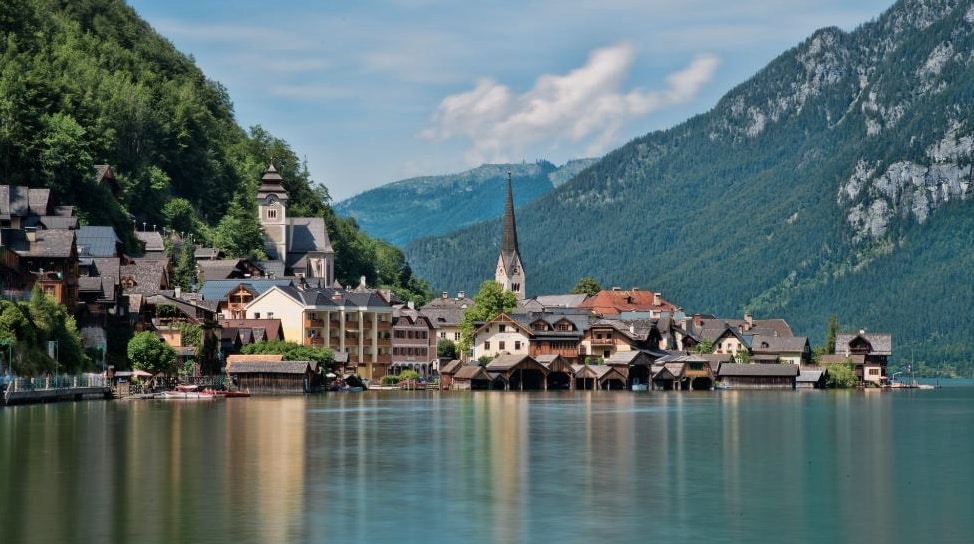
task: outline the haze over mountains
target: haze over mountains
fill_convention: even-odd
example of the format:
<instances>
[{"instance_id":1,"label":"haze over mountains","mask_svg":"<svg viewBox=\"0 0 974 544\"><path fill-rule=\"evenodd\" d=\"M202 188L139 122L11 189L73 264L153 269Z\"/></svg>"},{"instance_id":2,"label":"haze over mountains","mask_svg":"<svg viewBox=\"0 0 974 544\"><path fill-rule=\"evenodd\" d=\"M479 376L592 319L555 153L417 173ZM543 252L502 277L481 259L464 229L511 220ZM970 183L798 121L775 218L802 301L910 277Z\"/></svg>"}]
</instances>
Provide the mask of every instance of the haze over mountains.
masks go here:
<instances>
[{"instance_id":1,"label":"haze over mountains","mask_svg":"<svg viewBox=\"0 0 974 544\"><path fill-rule=\"evenodd\" d=\"M830 313L836 314L842 328L893 332L895 345L932 365L968 362L974 355L965 321L974 302L974 259L969 248L974 232L970 195L974 133L974 8L969 0L905 0L851 33L826 27L788 51L722 98L714 109L665 131L653 132L614 151L567 182L518 209L517 218L528 296L567 292L581 276L593 276L604 285L653 289L691 312L784 317L800 332L821 343ZM447 236L414 240L405 249L414 273L429 280L434 290L474 292L492 273L500 240L500 223L496 220L471 225ZM494 196L477 196L477 205L499 207L504 197L499 187ZM442 200L458 203L468 198L456 191Z\"/></svg>"}]
</instances>

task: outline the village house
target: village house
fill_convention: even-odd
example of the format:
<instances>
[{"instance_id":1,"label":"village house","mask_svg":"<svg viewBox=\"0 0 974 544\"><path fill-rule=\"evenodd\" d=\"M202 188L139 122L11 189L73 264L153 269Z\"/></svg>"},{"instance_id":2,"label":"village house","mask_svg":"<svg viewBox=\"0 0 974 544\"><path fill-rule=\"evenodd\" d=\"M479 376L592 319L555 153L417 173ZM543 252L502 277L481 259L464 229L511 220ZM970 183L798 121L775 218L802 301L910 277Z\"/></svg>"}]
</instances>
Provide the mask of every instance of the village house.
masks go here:
<instances>
[{"instance_id":1,"label":"village house","mask_svg":"<svg viewBox=\"0 0 974 544\"><path fill-rule=\"evenodd\" d=\"M835 354L822 357L822 364L826 365L838 363L852 363L858 382L880 385L888 382L887 370L888 360L892 352L892 335L888 333L873 333L861 330L856 334L841 333L836 335L835 344Z\"/></svg>"},{"instance_id":2,"label":"village house","mask_svg":"<svg viewBox=\"0 0 974 544\"><path fill-rule=\"evenodd\" d=\"M450 297L447 292L442 292L440 296L431 300L419 308L419 312L429 318L436 331L437 340L444 339L457 343L460 339L460 325L465 310L474 306L474 301L465 297L465 291L459 291L456 297Z\"/></svg>"},{"instance_id":3,"label":"village house","mask_svg":"<svg viewBox=\"0 0 974 544\"><path fill-rule=\"evenodd\" d=\"M591 325L583 334L580 344L581 353L590 362L596 362L601 359L607 359L619 352L646 350L652 350L659 351L662 341L662 336L656 326L656 320L650 319L643 319L631 321L624 321L617 319L600 319Z\"/></svg>"},{"instance_id":4,"label":"village house","mask_svg":"<svg viewBox=\"0 0 974 544\"><path fill-rule=\"evenodd\" d=\"M428 378L436 369L436 331L429 318L412 308L411 304L397 307L393 310L392 337L392 356L391 373L398 374L405 369L413 370L419 373L421 377Z\"/></svg>"},{"instance_id":5,"label":"village house","mask_svg":"<svg viewBox=\"0 0 974 544\"><path fill-rule=\"evenodd\" d=\"M273 285L246 305L246 319L280 319L286 340L308 345L327 347L337 352L348 353L348 365L367 380L378 380L387 373L392 361L392 305L377 292L356 292L338 288L313 287L307 284L292 286Z\"/></svg>"}]
</instances>

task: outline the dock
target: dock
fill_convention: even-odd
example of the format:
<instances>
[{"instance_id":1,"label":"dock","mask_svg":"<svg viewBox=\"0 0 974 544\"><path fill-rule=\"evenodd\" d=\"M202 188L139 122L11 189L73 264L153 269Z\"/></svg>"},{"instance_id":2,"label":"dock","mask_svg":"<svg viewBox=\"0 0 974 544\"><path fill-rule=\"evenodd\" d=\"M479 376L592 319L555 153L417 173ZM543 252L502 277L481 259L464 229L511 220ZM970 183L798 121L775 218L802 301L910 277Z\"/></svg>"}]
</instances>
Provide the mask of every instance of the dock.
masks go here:
<instances>
[{"instance_id":1,"label":"dock","mask_svg":"<svg viewBox=\"0 0 974 544\"><path fill-rule=\"evenodd\" d=\"M15 378L6 383L0 396L0 404L9 406L16 405L70 401L93 400L112 400L114 391L102 376L62 376L54 378Z\"/></svg>"}]
</instances>

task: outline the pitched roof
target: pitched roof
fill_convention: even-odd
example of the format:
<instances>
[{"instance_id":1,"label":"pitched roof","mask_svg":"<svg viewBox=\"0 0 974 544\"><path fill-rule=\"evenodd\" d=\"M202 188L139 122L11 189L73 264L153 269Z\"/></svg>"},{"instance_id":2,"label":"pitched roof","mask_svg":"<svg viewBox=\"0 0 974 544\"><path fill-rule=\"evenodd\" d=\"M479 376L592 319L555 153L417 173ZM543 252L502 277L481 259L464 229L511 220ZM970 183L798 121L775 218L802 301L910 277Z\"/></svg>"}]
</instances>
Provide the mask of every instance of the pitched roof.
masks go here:
<instances>
[{"instance_id":1,"label":"pitched roof","mask_svg":"<svg viewBox=\"0 0 974 544\"><path fill-rule=\"evenodd\" d=\"M25 257L33 257L68 258L75 252L75 230L35 230L35 240L31 242L24 231L13 229L4 229L3 238L10 249Z\"/></svg>"},{"instance_id":2,"label":"pitched roof","mask_svg":"<svg viewBox=\"0 0 974 544\"><path fill-rule=\"evenodd\" d=\"M77 232L76 243L79 257L110 257L117 256L118 252L118 247L121 243L113 227L109 226L82 226Z\"/></svg>"},{"instance_id":3,"label":"pitched roof","mask_svg":"<svg viewBox=\"0 0 974 544\"><path fill-rule=\"evenodd\" d=\"M208 280L204 281L199 291L205 300L225 300L228 294L239 286L243 286L256 295L259 295L275 285L282 286L287 286L292 285L291 279L273 279L254 278L250 279L228 279Z\"/></svg>"},{"instance_id":4,"label":"pitched roof","mask_svg":"<svg viewBox=\"0 0 974 544\"><path fill-rule=\"evenodd\" d=\"M290 229L288 253L325 253L334 252L332 247L323 218L308 218L296 217L290 219Z\"/></svg>"},{"instance_id":5,"label":"pitched roof","mask_svg":"<svg viewBox=\"0 0 974 544\"><path fill-rule=\"evenodd\" d=\"M161 252L165 251L164 243L161 233L154 231L137 231L135 234L136 238L143 243L145 252Z\"/></svg>"},{"instance_id":6,"label":"pitched roof","mask_svg":"<svg viewBox=\"0 0 974 544\"><path fill-rule=\"evenodd\" d=\"M589 297L580 303L578 307L590 309L594 313L600 315L614 315L622 312L641 311L666 312L676 312L678 308L653 292L634 288L628 291L618 290L603 290L594 296Z\"/></svg>"},{"instance_id":7,"label":"pitched roof","mask_svg":"<svg viewBox=\"0 0 974 544\"><path fill-rule=\"evenodd\" d=\"M722 377L727 376L754 376L777 377L797 377L799 373L799 369L798 365L791 364L733 363L724 363L720 365L718 374Z\"/></svg>"},{"instance_id":8,"label":"pitched roof","mask_svg":"<svg viewBox=\"0 0 974 544\"><path fill-rule=\"evenodd\" d=\"M491 378L484 368L479 365L463 365L457 370L453 376L454 380L491 380Z\"/></svg>"},{"instance_id":9,"label":"pitched roof","mask_svg":"<svg viewBox=\"0 0 974 544\"><path fill-rule=\"evenodd\" d=\"M892 351L892 335L888 333L876 333L861 331L857 334L836 334L835 347L836 353L845 353L845 348L851 344L857 337L867 342L871 345L872 349L871 353L878 355L891 355Z\"/></svg>"},{"instance_id":10,"label":"pitched roof","mask_svg":"<svg viewBox=\"0 0 974 544\"><path fill-rule=\"evenodd\" d=\"M490 371L506 371L521 366L521 367L542 366L532 357L525 355L502 354L491 360L486 367Z\"/></svg>"},{"instance_id":11,"label":"pitched roof","mask_svg":"<svg viewBox=\"0 0 974 544\"><path fill-rule=\"evenodd\" d=\"M157 293L168 285L167 270L167 260L139 259L130 265L121 265L119 272L125 292L130 293L137 293L149 295ZM130 286L126 286L130 281L134 283Z\"/></svg>"},{"instance_id":12,"label":"pitched roof","mask_svg":"<svg viewBox=\"0 0 974 544\"><path fill-rule=\"evenodd\" d=\"M776 353L787 352L802 352L808 344L808 338L803 336L770 336L760 335L752 338L751 347L755 352L772 352Z\"/></svg>"},{"instance_id":13,"label":"pitched roof","mask_svg":"<svg viewBox=\"0 0 974 544\"><path fill-rule=\"evenodd\" d=\"M259 361L236 361L227 363L227 372L237 374L269 373L278 374L300 375L309 371L316 372L318 368L318 364L313 361L282 361L263 360Z\"/></svg>"}]
</instances>

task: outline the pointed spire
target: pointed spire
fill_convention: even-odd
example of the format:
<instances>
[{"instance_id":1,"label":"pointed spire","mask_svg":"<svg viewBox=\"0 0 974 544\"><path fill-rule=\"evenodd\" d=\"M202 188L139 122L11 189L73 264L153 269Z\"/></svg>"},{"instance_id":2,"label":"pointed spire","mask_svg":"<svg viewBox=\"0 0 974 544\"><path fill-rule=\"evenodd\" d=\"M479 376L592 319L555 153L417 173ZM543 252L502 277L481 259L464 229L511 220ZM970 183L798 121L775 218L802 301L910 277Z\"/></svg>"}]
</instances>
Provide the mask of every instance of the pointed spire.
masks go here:
<instances>
[{"instance_id":1,"label":"pointed spire","mask_svg":"<svg viewBox=\"0 0 974 544\"><path fill-rule=\"evenodd\" d=\"M512 187L512 172L508 170L507 196L506 199L505 213L503 221L503 230L501 251L503 255L509 256L518 252L518 245L514 209Z\"/></svg>"}]
</instances>

